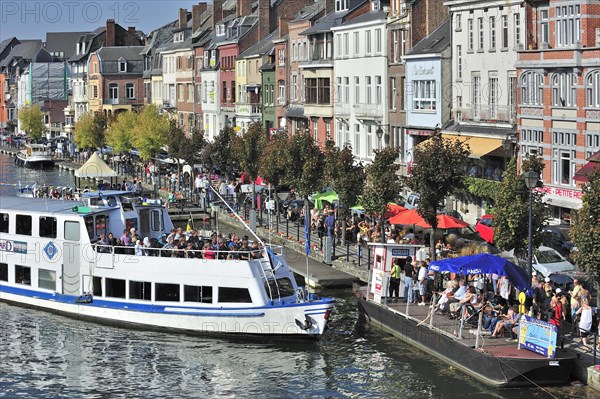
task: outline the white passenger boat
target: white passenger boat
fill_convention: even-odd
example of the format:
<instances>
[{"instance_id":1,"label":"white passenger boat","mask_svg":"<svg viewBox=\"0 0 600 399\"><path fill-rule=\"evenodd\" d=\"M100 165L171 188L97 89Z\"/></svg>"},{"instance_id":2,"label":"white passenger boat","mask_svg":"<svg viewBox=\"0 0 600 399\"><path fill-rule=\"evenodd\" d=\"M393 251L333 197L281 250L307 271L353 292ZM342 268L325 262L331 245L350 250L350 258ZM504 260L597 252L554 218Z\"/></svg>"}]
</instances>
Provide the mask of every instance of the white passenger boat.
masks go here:
<instances>
[{"instance_id":1,"label":"white passenger boat","mask_svg":"<svg viewBox=\"0 0 600 399\"><path fill-rule=\"evenodd\" d=\"M42 167L49 167L54 166L54 161L52 158L50 150L48 146L41 144L26 144L24 149L20 150L17 154L15 160L16 163L26 167L31 167L35 168Z\"/></svg>"},{"instance_id":2,"label":"white passenger boat","mask_svg":"<svg viewBox=\"0 0 600 399\"><path fill-rule=\"evenodd\" d=\"M158 200L144 200L124 191L104 191L84 194L81 202L32 198L0 197L0 300L109 323L125 324L169 331L320 336L325 331L329 315L334 303L333 298L318 298L298 286L281 252L264 245L255 260L222 259L227 253L214 253L216 259L173 258L170 250L156 249L149 251L153 256L137 256L130 252L132 248L97 244L100 235L112 232L118 238L126 228L136 227L139 236L155 239L170 231L173 226L167 211Z\"/></svg>"}]
</instances>

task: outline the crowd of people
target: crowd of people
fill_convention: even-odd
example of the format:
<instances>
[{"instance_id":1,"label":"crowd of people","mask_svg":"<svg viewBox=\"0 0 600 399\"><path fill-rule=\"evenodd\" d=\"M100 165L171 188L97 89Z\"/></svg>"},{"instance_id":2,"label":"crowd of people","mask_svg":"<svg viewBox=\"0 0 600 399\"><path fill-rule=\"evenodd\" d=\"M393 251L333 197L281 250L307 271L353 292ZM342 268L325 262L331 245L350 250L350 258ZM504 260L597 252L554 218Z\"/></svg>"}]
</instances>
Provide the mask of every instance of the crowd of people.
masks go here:
<instances>
[{"instance_id":1,"label":"crowd of people","mask_svg":"<svg viewBox=\"0 0 600 399\"><path fill-rule=\"evenodd\" d=\"M113 233L104 234L94 243L97 251L101 253L107 253L128 254L138 256L145 256L204 259L242 260L259 259L262 255L263 248L258 241L250 241L248 236L239 237L236 233L232 233L225 237L221 233L213 232L209 238L202 237L199 231L194 229L186 232L180 227L172 229L169 234L164 234L157 239L139 236L136 227L125 229L120 237L115 237Z\"/></svg>"},{"instance_id":2,"label":"crowd of people","mask_svg":"<svg viewBox=\"0 0 600 399\"><path fill-rule=\"evenodd\" d=\"M404 286L403 303L409 302L421 306L432 305L436 314L447 315L452 319L459 319L476 324L478 320L476 316L481 310L484 332L492 339L508 335L508 340L516 340L518 333L518 324L521 316L516 298L517 291L507 277L495 274L464 276L436 273L429 269L429 259L422 261L416 261L409 257L405 259L396 259L389 273L389 293L388 302L400 302L400 287ZM598 328L589 290L575 277L572 289L565 293L561 288L554 288L550 278L533 273L531 297L524 303L525 314L547 322L556 326L560 336L568 332L564 330L570 326L572 336L581 337L581 348L585 351L591 351L589 338Z\"/></svg>"}]
</instances>

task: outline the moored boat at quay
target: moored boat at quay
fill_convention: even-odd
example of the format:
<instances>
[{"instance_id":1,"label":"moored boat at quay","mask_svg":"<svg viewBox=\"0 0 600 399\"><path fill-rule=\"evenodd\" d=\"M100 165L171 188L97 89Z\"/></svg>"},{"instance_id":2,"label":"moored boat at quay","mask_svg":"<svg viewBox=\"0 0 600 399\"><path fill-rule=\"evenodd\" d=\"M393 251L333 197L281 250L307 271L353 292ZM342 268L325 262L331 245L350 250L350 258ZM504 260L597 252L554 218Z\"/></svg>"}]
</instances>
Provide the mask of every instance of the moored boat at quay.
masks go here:
<instances>
[{"instance_id":1,"label":"moored boat at quay","mask_svg":"<svg viewBox=\"0 0 600 399\"><path fill-rule=\"evenodd\" d=\"M25 147L16 154L15 162L18 164L26 167L35 168L51 167L54 166L54 160L53 160L49 149L46 145L40 144L26 144Z\"/></svg>"},{"instance_id":2,"label":"moored boat at quay","mask_svg":"<svg viewBox=\"0 0 600 399\"><path fill-rule=\"evenodd\" d=\"M460 317L452 319L445 315L440 315L434 312L435 301L431 306L420 306L416 304L391 302L386 299L389 270L393 261L415 255L414 250L408 246L374 243L374 261L371 278L368 286L357 291L359 313L366 321L432 355L449 365L489 385L497 387L511 387L541 385L565 385L570 381L576 358L574 354L557 347L555 342L546 348L553 356L547 356L525 349L526 344L523 334L518 340L498 338L492 339L482 333L482 312L478 312L466 319ZM400 296L404 291L400 288Z\"/></svg>"},{"instance_id":3,"label":"moored boat at quay","mask_svg":"<svg viewBox=\"0 0 600 399\"><path fill-rule=\"evenodd\" d=\"M100 239L112 232L118 238L125 229L135 228L137 235L153 242L174 228L167 211L159 200L147 200L125 191L103 191L83 194L81 201L68 201L12 197L0 197L0 300L16 304L34 307L101 322L131 325L137 328L159 329L177 332L288 335L319 337L326 329L329 315L334 305L333 298L318 298L298 287L279 247L270 247L261 242L258 250L252 252L247 260L237 259L237 252L204 250L187 257L174 257L174 250L157 247L135 251L134 247L107 244Z\"/></svg>"}]
</instances>

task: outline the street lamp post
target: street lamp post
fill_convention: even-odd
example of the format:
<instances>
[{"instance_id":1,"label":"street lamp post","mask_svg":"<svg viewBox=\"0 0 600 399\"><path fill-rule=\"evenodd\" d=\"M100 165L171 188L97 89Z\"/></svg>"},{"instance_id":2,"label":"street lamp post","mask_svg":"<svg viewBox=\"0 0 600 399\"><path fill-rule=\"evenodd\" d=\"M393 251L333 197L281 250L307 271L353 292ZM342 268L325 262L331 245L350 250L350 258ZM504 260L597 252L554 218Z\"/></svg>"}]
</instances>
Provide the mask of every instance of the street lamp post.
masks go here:
<instances>
[{"instance_id":1,"label":"street lamp post","mask_svg":"<svg viewBox=\"0 0 600 399\"><path fill-rule=\"evenodd\" d=\"M524 173L526 187L528 188L529 192L529 203L528 238L528 256L527 260L529 279L529 285L532 281L532 248L533 250L532 241L532 223L533 215L532 217L533 195L533 188L537 186L538 181L539 177L537 173L533 171L528 171Z\"/></svg>"},{"instance_id":2,"label":"street lamp post","mask_svg":"<svg viewBox=\"0 0 600 399\"><path fill-rule=\"evenodd\" d=\"M378 138L379 144L379 149L382 149L382 144L383 132L384 134L382 127L380 126L379 125L376 131L376 134Z\"/></svg>"},{"instance_id":3,"label":"street lamp post","mask_svg":"<svg viewBox=\"0 0 600 399\"><path fill-rule=\"evenodd\" d=\"M511 139L509 134L507 134L503 140L502 143L503 148L505 152L504 165L504 169L506 172L507 163L507 159L510 154L511 154L513 143Z\"/></svg>"}]
</instances>

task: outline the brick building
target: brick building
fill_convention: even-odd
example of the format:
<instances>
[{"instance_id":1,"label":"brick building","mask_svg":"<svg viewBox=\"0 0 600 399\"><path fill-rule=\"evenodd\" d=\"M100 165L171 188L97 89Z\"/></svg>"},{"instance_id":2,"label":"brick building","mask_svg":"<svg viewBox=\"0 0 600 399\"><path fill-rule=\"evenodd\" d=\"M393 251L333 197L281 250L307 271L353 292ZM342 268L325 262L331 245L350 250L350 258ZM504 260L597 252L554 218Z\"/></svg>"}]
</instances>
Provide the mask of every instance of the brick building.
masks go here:
<instances>
[{"instance_id":1,"label":"brick building","mask_svg":"<svg viewBox=\"0 0 600 399\"><path fill-rule=\"evenodd\" d=\"M572 211L581 207L581 188L573 178L576 171L582 167L590 156L600 150L600 17L600 1L577 1L551 0L547 2L532 2L527 14L528 30L527 45L518 52L517 70L518 78L518 121L519 155L521 159L528 154L534 154L543 158L545 166L542 178L546 201L552 206L553 217L557 222L570 220Z\"/></svg>"}]
</instances>

